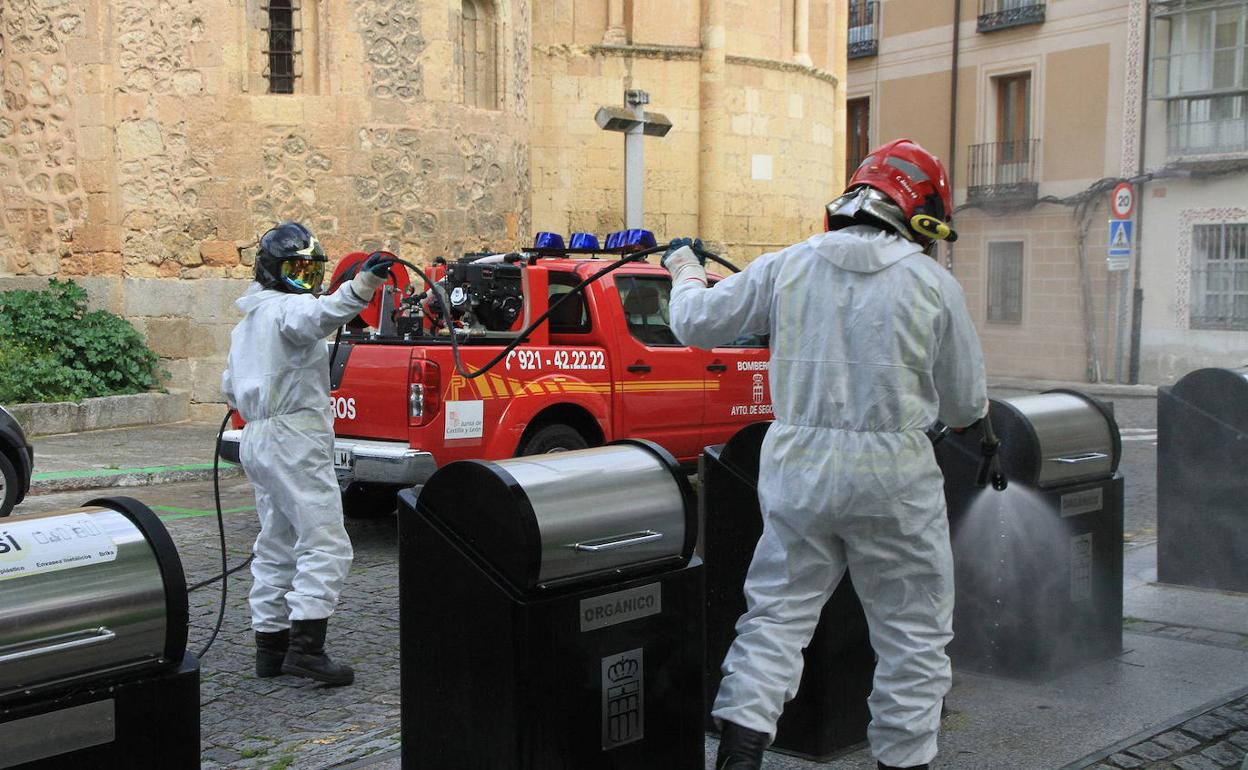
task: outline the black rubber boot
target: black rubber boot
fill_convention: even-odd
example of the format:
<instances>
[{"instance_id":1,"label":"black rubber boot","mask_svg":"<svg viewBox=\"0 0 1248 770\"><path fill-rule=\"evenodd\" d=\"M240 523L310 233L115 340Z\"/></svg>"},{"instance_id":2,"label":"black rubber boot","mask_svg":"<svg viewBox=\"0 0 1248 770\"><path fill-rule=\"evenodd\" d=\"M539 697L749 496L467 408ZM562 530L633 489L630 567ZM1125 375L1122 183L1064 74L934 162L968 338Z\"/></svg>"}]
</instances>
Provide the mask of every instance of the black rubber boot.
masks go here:
<instances>
[{"instance_id":1,"label":"black rubber boot","mask_svg":"<svg viewBox=\"0 0 1248 770\"><path fill-rule=\"evenodd\" d=\"M929 770L929 764L926 763L921 765L903 768L887 765L877 761L877 766L879 770Z\"/></svg>"},{"instance_id":2,"label":"black rubber boot","mask_svg":"<svg viewBox=\"0 0 1248 770\"><path fill-rule=\"evenodd\" d=\"M255 632L256 654L255 673L258 678L271 678L281 674L289 643L289 630L285 629L277 632Z\"/></svg>"},{"instance_id":3,"label":"black rubber boot","mask_svg":"<svg viewBox=\"0 0 1248 770\"><path fill-rule=\"evenodd\" d=\"M324 645L327 627L327 619L294 620L291 627L289 647L282 665L282 673L312 679L316 681L335 686L350 685L354 680L354 672L350 666L334 663L324 651Z\"/></svg>"},{"instance_id":4,"label":"black rubber boot","mask_svg":"<svg viewBox=\"0 0 1248 770\"><path fill-rule=\"evenodd\" d=\"M769 743L768 734L747 729L729 721L723 721L718 751L714 770L760 770L763 753Z\"/></svg>"}]
</instances>

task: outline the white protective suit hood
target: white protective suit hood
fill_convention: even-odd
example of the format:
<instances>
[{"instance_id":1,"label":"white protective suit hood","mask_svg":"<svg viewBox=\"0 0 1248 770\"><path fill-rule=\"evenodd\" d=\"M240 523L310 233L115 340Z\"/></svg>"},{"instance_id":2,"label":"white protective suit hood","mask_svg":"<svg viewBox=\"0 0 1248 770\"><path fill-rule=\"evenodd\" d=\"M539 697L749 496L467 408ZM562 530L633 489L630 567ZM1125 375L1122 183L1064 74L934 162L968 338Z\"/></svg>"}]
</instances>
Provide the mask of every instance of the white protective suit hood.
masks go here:
<instances>
[{"instance_id":1,"label":"white protective suit hood","mask_svg":"<svg viewBox=\"0 0 1248 770\"><path fill-rule=\"evenodd\" d=\"M829 238L824 234L817 235L807 241L818 255L843 269L859 273L874 273L888 267L905 258L922 252L922 248L914 242L905 239L891 232L868 225L855 225L834 231L853 238Z\"/></svg>"}]
</instances>

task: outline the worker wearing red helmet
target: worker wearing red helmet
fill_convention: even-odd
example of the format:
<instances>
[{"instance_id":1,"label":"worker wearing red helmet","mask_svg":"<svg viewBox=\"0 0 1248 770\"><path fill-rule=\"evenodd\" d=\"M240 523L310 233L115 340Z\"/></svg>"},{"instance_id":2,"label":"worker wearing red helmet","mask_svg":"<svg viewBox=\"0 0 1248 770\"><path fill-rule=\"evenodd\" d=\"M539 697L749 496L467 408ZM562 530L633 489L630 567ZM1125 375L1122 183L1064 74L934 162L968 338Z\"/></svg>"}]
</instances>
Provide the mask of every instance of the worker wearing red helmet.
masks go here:
<instances>
[{"instance_id":1,"label":"worker wearing red helmet","mask_svg":"<svg viewBox=\"0 0 1248 770\"><path fill-rule=\"evenodd\" d=\"M724 677L712 713L723 729L715 770L757 770L786 701L795 696L802 675L803 649L811 640L823 606L848 569L862 604L877 657L868 738L880 768L926 768L936 753L941 704L952 679L944 647L952 637L953 573L942 478L925 431L937 419L951 426L967 426L986 414L987 400L982 354L960 287L950 273L926 255L937 240L952 240L952 194L941 162L913 141L899 140L880 147L863 161L841 196L826 206L826 232L778 252L761 256L745 270L707 289L705 271L685 241L674 241L663 261L674 277L669 316L680 341L709 350L746 334L770 334L770 381L776 419L762 446L758 492L765 525L744 585L747 610L736 625L738 635L723 664Z\"/></svg>"}]
</instances>

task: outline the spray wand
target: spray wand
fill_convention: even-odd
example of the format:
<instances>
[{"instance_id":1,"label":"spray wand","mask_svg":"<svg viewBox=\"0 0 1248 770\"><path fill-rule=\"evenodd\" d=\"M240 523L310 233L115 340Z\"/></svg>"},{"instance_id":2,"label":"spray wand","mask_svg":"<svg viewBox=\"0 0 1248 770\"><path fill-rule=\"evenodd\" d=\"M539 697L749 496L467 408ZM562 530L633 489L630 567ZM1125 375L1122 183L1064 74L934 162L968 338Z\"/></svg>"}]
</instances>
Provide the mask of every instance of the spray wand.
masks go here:
<instances>
[{"instance_id":1,"label":"spray wand","mask_svg":"<svg viewBox=\"0 0 1248 770\"><path fill-rule=\"evenodd\" d=\"M981 447L981 459L976 478L976 485L981 488L986 487L990 479L993 490L1004 491L1009 483L1001 469L1000 457L998 453L1001 443L994 433L989 416L985 415L980 422L982 434Z\"/></svg>"}]
</instances>

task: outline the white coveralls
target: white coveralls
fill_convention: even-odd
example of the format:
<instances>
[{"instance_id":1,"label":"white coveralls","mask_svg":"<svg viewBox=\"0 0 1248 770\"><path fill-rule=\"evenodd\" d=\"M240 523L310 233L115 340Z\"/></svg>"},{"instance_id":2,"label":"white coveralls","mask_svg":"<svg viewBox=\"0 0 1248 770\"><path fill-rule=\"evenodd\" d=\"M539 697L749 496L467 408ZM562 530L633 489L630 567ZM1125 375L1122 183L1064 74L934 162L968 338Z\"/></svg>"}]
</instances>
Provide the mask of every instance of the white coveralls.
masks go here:
<instances>
[{"instance_id":1,"label":"white coveralls","mask_svg":"<svg viewBox=\"0 0 1248 770\"><path fill-rule=\"evenodd\" d=\"M952 637L953 571L942 476L925 430L936 419L955 427L967 426L987 413L983 356L960 288L953 276L911 242L873 227L857 226L818 235L779 252L765 255L710 290L688 279L673 287L670 312L673 331L682 342L707 350L746 334L771 334L770 382L776 418L762 446L758 492L765 525L744 585L747 610L736 625L738 635L723 664L724 675L712 716L773 736L784 703L797 694L804 656L824 605L848 567L863 607L878 660L869 706L873 717L867 733L875 757L887 765L904 767L928 763L935 755L942 699L951 685L950 663L943 649Z\"/></svg>"},{"instance_id":2,"label":"white coveralls","mask_svg":"<svg viewBox=\"0 0 1248 770\"><path fill-rule=\"evenodd\" d=\"M269 290L254 282L235 304L246 314L231 333L231 345L221 387L224 395L246 421L240 448L240 460L254 488L261 529L255 543L251 569L254 579L249 598L254 631L274 632L289 628L291 620L315 620L331 616L354 555L343 521L340 492L333 467L333 420L330 402L329 355L324 340L334 329L360 313L384 279L364 271L332 295L320 297Z\"/></svg>"}]
</instances>

